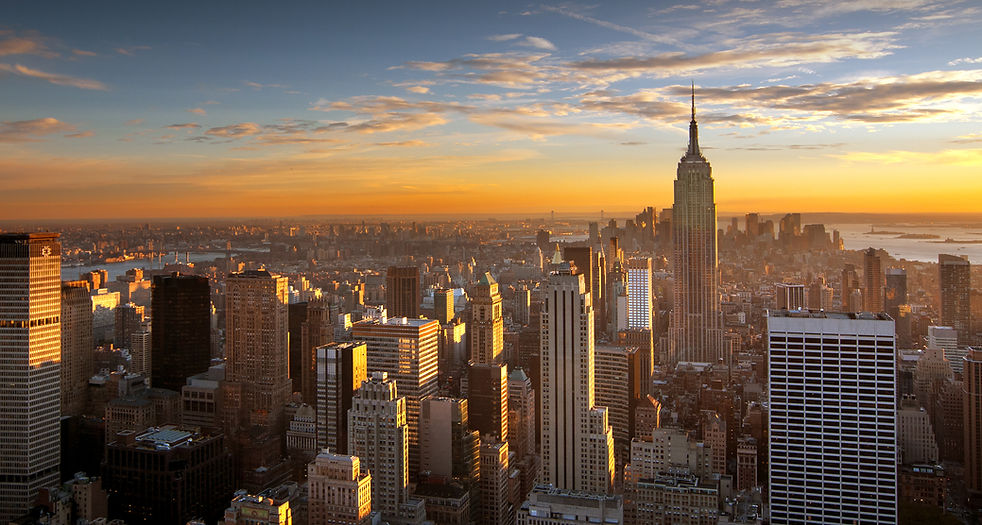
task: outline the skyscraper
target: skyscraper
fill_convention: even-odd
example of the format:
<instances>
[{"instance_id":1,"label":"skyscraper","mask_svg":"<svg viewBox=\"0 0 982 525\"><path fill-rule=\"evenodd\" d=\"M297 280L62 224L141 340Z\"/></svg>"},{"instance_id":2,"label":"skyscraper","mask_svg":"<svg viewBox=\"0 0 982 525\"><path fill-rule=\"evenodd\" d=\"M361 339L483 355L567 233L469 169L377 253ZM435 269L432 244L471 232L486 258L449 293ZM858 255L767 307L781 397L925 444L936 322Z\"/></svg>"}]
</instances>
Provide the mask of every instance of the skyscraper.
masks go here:
<instances>
[{"instance_id":1,"label":"skyscraper","mask_svg":"<svg viewBox=\"0 0 982 525\"><path fill-rule=\"evenodd\" d=\"M896 320L899 314L899 306L908 303L907 276L905 268L891 267L885 270L884 309L888 314Z\"/></svg>"},{"instance_id":2,"label":"skyscraper","mask_svg":"<svg viewBox=\"0 0 982 525\"><path fill-rule=\"evenodd\" d=\"M59 410L60 406L61 312L61 251L57 233L8 234L0 234L0 379L0 474L0 521L12 520L24 513L32 506L40 488L57 485L59 480L60 442Z\"/></svg>"},{"instance_id":3,"label":"skyscraper","mask_svg":"<svg viewBox=\"0 0 982 525\"><path fill-rule=\"evenodd\" d=\"M897 519L896 387L894 322L885 314L771 311L768 317L770 408L769 452L771 522L782 523L811 521L834 523L895 523Z\"/></svg>"},{"instance_id":4,"label":"skyscraper","mask_svg":"<svg viewBox=\"0 0 982 525\"><path fill-rule=\"evenodd\" d=\"M869 247L864 253L864 268L863 285L864 311L876 313L883 311L883 284L884 280L880 258L877 254L875 249Z\"/></svg>"},{"instance_id":5,"label":"skyscraper","mask_svg":"<svg viewBox=\"0 0 982 525\"><path fill-rule=\"evenodd\" d=\"M208 277L174 274L167 276L155 276L153 280L151 304L151 379L154 387L180 391L188 377L204 372L209 369L211 356L210 329L210 290Z\"/></svg>"},{"instance_id":6,"label":"skyscraper","mask_svg":"<svg viewBox=\"0 0 982 525\"><path fill-rule=\"evenodd\" d=\"M92 305L86 281L62 281L61 292L61 414L67 416L76 416L81 414L85 407L88 381L94 372L93 367L94 345L92 328L93 318Z\"/></svg>"},{"instance_id":7,"label":"skyscraper","mask_svg":"<svg viewBox=\"0 0 982 525\"><path fill-rule=\"evenodd\" d=\"M939 254L939 265L941 296L941 324L953 327L958 333L958 341L960 345L971 345L971 313L970 306L971 284L970 275L971 265L967 259L953 255Z\"/></svg>"},{"instance_id":8,"label":"skyscraper","mask_svg":"<svg viewBox=\"0 0 982 525\"><path fill-rule=\"evenodd\" d=\"M390 379L398 385L400 395L406 397L407 415L409 430L410 470L414 475L418 472L419 458L418 431L420 408L420 401L424 398L436 394L438 387L438 353L440 326L436 320L399 317L385 319L360 321L352 326L352 339L367 343L367 363L369 372L387 372Z\"/></svg>"},{"instance_id":9,"label":"skyscraper","mask_svg":"<svg viewBox=\"0 0 982 525\"><path fill-rule=\"evenodd\" d=\"M558 271L552 274L545 286L543 296L545 300L541 314L540 389L542 481L563 489L605 494L612 486L614 472L613 435L608 422L607 408L594 406L594 337L593 314L590 295L586 290L582 275L573 275L567 262L562 263Z\"/></svg>"},{"instance_id":10,"label":"skyscraper","mask_svg":"<svg viewBox=\"0 0 982 525\"><path fill-rule=\"evenodd\" d=\"M436 319L443 325L448 324L455 315L453 290L441 288L434 291L434 310Z\"/></svg>"},{"instance_id":11,"label":"skyscraper","mask_svg":"<svg viewBox=\"0 0 982 525\"><path fill-rule=\"evenodd\" d=\"M321 451L308 466L308 481L309 485L308 508L310 525L367 525L372 509L372 474L366 469L362 470L360 457Z\"/></svg>"},{"instance_id":12,"label":"skyscraper","mask_svg":"<svg viewBox=\"0 0 982 525\"><path fill-rule=\"evenodd\" d=\"M482 435L489 434L503 441L508 439L509 426L508 413L508 380L507 364L489 364L471 363L468 370L468 396L471 427L481 432Z\"/></svg>"},{"instance_id":13,"label":"skyscraper","mask_svg":"<svg viewBox=\"0 0 982 525\"><path fill-rule=\"evenodd\" d=\"M317 445L319 449L327 448L336 453L347 454L347 413L352 405L352 400L356 391L367 378L367 348L365 342L334 342L317 348L317 402L316 406L317 422Z\"/></svg>"},{"instance_id":14,"label":"skyscraper","mask_svg":"<svg viewBox=\"0 0 982 525\"><path fill-rule=\"evenodd\" d=\"M775 301L777 309L782 309L797 310L805 307L805 288L803 284L785 283L779 283L775 285Z\"/></svg>"},{"instance_id":15,"label":"skyscraper","mask_svg":"<svg viewBox=\"0 0 982 525\"><path fill-rule=\"evenodd\" d=\"M982 415L982 357L982 349L972 348L963 359L964 378L962 386L965 409L963 419L964 428L965 472L964 479L968 489L975 493L982 492Z\"/></svg>"},{"instance_id":16,"label":"skyscraper","mask_svg":"<svg viewBox=\"0 0 982 525\"><path fill-rule=\"evenodd\" d=\"M386 305L389 316L398 317L419 318L419 307L421 299L420 274L419 268L414 266L408 267L393 267L388 268L386 276Z\"/></svg>"},{"instance_id":17,"label":"skyscraper","mask_svg":"<svg viewBox=\"0 0 982 525\"><path fill-rule=\"evenodd\" d=\"M283 408L289 401L292 390L288 367L288 279L264 270L251 270L232 274L226 279L226 382L238 391L240 417L243 424L259 425L277 431L283 424Z\"/></svg>"},{"instance_id":18,"label":"skyscraper","mask_svg":"<svg viewBox=\"0 0 982 525\"><path fill-rule=\"evenodd\" d=\"M408 484L409 432L406 399L398 395L396 382L388 378L387 373L375 371L370 378L363 383L352 403L352 407L348 413L348 449L351 455L357 456L372 475L371 487L373 510L380 512L384 519L391 520L407 517L418 518L425 514L423 502L417 500L414 505L409 499Z\"/></svg>"},{"instance_id":19,"label":"skyscraper","mask_svg":"<svg viewBox=\"0 0 982 525\"><path fill-rule=\"evenodd\" d=\"M503 324L501 296L499 292L499 285L489 273L484 273L473 290L473 294L471 298L471 319L467 330L470 336L471 344L471 360L475 363L486 364L499 363L503 345Z\"/></svg>"},{"instance_id":20,"label":"skyscraper","mask_svg":"<svg viewBox=\"0 0 982 525\"><path fill-rule=\"evenodd\" d=\"M647 257L631 258L626 262L628 315L626 327L634 329L651 329L652 312L651 282L652 272L651 259Z\"/></svg>"},{"instance_id":21,"label":"skyscraper","mask_svg":"<svg viewBox=\"0 0 982 525\"><path fill-rule=\"evenodd\" d=\"M688 150L679 162L674 187L674 202L672 218L672 257L674 281L674 303L670 322L669 345L669 362L689 361L715 363L723 357L724 349L719 296L719 274L717 266L717 220L713 181L710 164L700 152L693 89L692 118L690 122Z\"/></svg>"}]
</instances>

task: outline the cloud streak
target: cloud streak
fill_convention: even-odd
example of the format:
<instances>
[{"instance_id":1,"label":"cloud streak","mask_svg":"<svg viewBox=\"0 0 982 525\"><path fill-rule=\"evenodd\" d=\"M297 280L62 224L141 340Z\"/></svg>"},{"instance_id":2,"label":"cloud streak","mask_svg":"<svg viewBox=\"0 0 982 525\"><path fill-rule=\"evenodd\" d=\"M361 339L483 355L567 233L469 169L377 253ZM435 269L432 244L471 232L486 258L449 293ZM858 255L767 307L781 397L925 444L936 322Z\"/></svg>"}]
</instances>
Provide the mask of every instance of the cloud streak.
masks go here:
<instances>
[{"instance_id":1,"label":"cloud streak","mask_svg":"<svg viewBox=\"0 0 982 525\"><path fill-rule=\"evenodd\" d=\"M50 117L30 120L0 122L0 143L38 142L44 137L55 134L72 133L73 137L91 136L91 132L75 133L77 127Z\"/></svg>"},{"instance_id":2,"label":"cloud streak","mask_svg":"<svg viewBox=\"0 0 982 525\"><path fill-rule=\"evenodd\" d=\"M95 80L54 73L50 73L31 68L18 64L8 64L0 63L0 72L5 72L24 77L40 79L52 84L73 87L81 89L106 91L110 88L103 83Z\"/></svg>"}]
</instances>

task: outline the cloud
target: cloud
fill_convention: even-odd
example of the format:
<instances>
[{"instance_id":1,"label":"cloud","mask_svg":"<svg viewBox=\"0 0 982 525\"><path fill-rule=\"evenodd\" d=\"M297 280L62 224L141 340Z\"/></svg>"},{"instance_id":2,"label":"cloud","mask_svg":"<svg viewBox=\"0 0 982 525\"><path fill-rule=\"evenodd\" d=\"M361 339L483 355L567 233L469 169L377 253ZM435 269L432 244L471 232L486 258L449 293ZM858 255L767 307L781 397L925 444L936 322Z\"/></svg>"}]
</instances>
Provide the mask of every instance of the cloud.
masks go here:
<instances>
[{"instance_id":1,"label":"cloud","mask_svg":"<svg viewBox=\"0 0 982 525\"><path fill-rule=\"evenodd\" d=\"M573 70L635 72L664 77L688 74L713 69L736 69L770 67L787 67L802 64L835 62L847 59L871 59L881 57L900 47L892 41L896 34L890 32L868 33L836 33L812 35L797 33L778 33L752 37L735 42L730 49L691 56L681 52L672 52L651 56L634 56L605 59L594 58L571 62L566 65Z\"/></svg>"},{"instance_id":2,"label":"cloud","mask_svg":"<svg viewBox=\"0 0 982 525\"><path fill-rule=\"evenodd\" d=\"M681 43L674 38L666 36L646 32L626 26L602 20L575 12L564 7L544 6L541 6L543 10L555 13L611 30L631 35L648 41L680 47Z\"/></svg>"},{"instance_id":3,"label":"cloud","mask_svg":"<svg viewBox=\"0 0 982 525\"><path fill-rule=\"evenodd\" d=\"M177 130L186 129L197 129L201 127L199 124L191 122L192 123L182 123L165 126L165 128Z\"/></svg>"},{"instance_id":4,"label":"cloud","mask_svg":"<svg viewBox=\"0 0 982 525\"><path fill-rule=\"evenodd\" d=\"M488 40L500 42L504 41L508 41L517 39L523 36L522 34L518 33L514 33L512 34L501 34L489 36Z\"/></svg>"},{"instance_id":5,"label":"cloud","mask_svg":"<svg viewBox=\"0 0 982 525\"><path fill-rule=\"evenodd\" d=\"M134 119L124 122L124 125L129 126L134 126L144 124L145 120L141 118L136 118L138 119Z\"/></svg>"},{"instance_id":6,"label":"cloud","mask_svg":"<svg viewBox=\"0 0 982 525\"><path fill-rule=\"evenodd\" d=\"M88 57L97 56L97 53L90 51L83 50L79 49L74 49L73 48L72 53L77 56L86 56Z\"/></svg>"},{"instance_id":7,"label":"cloud","mask_svg":"<svg viewBox=\"0 0 982 525\"><path fill-rule=\"evenodd\" d=\"M0 63L0 72L5 72L15 74L21 76L40 79L56 85L70 86L82 89L107 91L109 87L99 81L88 79L53 73L49 73L17 64L12 65Z\"/></svg>"},{"instance_id":8,"label":"cloud","mask_svg":"<svg viewBox=\"0 0 982 525\"><path fill-rule=\"evenodd\" d=\"M40 35L35 32L28 32L16 37L13 31L0 31L0 56L15 55L38 55L50 58L56 57L59 55L51 51L46 47L44 40Z\"/></svg>"},{"instance_id":9,"label":"cloud","mask_svg":"<svg viewBox=\"0 0 982 525\"><path fill-rule=\"evenodd\" d=\"M116 53L128 56L135 56L136 52L139 51L150 50L151 46L139 45L138 46L120 47L115 49Z\"/></svg>"},{"instance_id":10,"label":"cloud","mask_svg":"<svg viewBox=\"0 0 982 525\"><path fill-rule=\"evenodd\" d=\"M377 142L373 144L377 146L394 147L418 147L429 146L430 144L424 141L420 140L405 140L407 141L385 142Z\"/></svg>"},{"instance_id":11,"label":"cloud","mask_svg":"<svg viewBox=\"0 0 982 525\"><path fill-rule=\"evenodd\" d=\"M236 138L245 136L256 135L262 131L262 127L256 123L250 122L247 122L220 127L211 128L204 133L208 135L227 138Z\"/></svg>"},{"instance_id":12,"label":"cloud","mask_svg":"<svg viewBox=\"0 0 982 525\"><path fill-rule=\"evenodd\" d=\"M970 58L972 57L963 57L965 58L960 58L949 61L947 65L954 66L964 64L978 64L982 63L982 57Z\"/></svg>"},{"instance_id":13,"label":"cloud","mask_svg":"<svg viewBox=\"0 0 982 525\"><path fill-rule=\"evenodd\" d=\"M908 164L913 163L931 166L942 165L950 165L970 167L982 167L982 149L950 149L934 152L928 152L897 150L885 152L850 152L839 155L832 155L832 157L849 162L879 164Z\"/></svg>"},{"instance_id":14,"label":"cloud","mask_svg":"<svg viewBox=\"0 0 982 525\"><path fill-rule=\"evenodd\" d=\"M187 112L199 115L205 115L207 114L205 109L199 107L197 108L188 109Z\"/></svg>"},{"instance_id":15,"label":"cloud","mask_svg":"<svg viewBox=\"0 0 982 525\"><path fill-rule=\"evenodd\" d=\"M521 88L543 84L550 79L550 69L538 63L550 55L543 53L487 53L485 54L468 54L461 57L441 62L407 62L405 66L414 69L433 72L444 75L451 81L489 84L512 88Z\"/></svg>"},{"instance_id":16,"label":"cloud","mask_svg":"<svg viewBox=\"0 0 982 525\"><path fill-rule=\"evenodd\" d=\"M971 134L962 135L955 138L949 142L963 144L982 143L982 133L969 133Z\"/></svg>"},{"instance_id":17,"label":"cloud","mask_svg":"<svg viewBox=\"0 0 982 525\"><path fill-rule=\"evenodd\" d=\"M556 46L551 42L544 38L532 36L528 36L522 40L519 44L520 45L533 48L551 51L557 50Z\"/></svg>"},{"instance_id":18,"label":"cloud","mask_svg":"<svg viewBox=\"0 0 982 525\"><path fill-rule=\"evenodd\" d=\"M424 94L429 93L430 89L428 87L422 86L411 86L407 88L406 87L407 91L418 94Z\"/></svg>"},{"instance_id":19,"label":"cloud","mask_svg":"<svg viewBox=\"0 0 982 525\"><path fill-rule=\"evenodd\" d=\"M261 90L267 88L276 88L285 89L289 87L282 84L264 84L256 82L250 81L244 81L243 84L256 90Z\"/></svg>"},{"instance_id":20,"label":"cloud","mask_svg":"<svg viewBox=\"0 0 982 525\"><path fill-rule=\"evenodd\" d=\"M41 137L54 134L67 133L76 132L76 126L58 120L54 118L48 117L39 119L16 121L6 121L0 122L0 143L36 142L41 140Z\"/></svg>"},{"instance_id":21,"label":"cloud","mask_svg":"<svg viewBox=\"0 0 982 525\"><path fill-rule=\"evenodd\" d=\"M81 132L75 133L65 135L65 137L70 138L88 138L94 136L94 131L90 130Z\"/></svg>"}]
</instances>

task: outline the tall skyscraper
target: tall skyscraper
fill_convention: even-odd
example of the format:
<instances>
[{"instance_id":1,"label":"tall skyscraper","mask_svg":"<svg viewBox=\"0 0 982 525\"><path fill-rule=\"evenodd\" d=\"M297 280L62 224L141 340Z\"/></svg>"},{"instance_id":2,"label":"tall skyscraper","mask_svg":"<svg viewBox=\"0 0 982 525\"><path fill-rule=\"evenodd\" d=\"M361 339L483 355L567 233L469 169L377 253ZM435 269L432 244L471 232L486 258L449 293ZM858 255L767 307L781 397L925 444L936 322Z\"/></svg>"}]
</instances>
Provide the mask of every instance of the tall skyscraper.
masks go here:
<instances>
[{"instance_id":1,"label":"tall skyscraper","mask_svg":"<svg viewBox=\"0 0 982 525\"><path fill-rule=\"evenodd\" d=\"M114 325L114 345L119 348L132 349L131 342L131 336L135 333L140 331L145 319L145 307L132 303L128 303L117 306L114 311L115 322Z\"/></svg>"},{"instance_id":2,"label":"tall skyscraper","mask_svg":"<svg viewBox=\"0 0 982 525\"><path fill-rule=\"evenodd\" d=\"M875 249L869 247L864 253L863 297L864 299L864 310L869 312L878 313L883 311L883 294L884 280L880 258L877 254Z\"/></svg>"},{"instance_id":3,"label":"tall skyscraper","mask_svg":"<svg viewBox=\"0 0 982 525\"><path fill-rule=\"evenodd\" d=\"M448 324L455 315L453 290L441 288L434 291L434 310L436 319L443 325Z\"/></svg>"},{"instance_id":4,"label":"tall skyscraper","mask_svg":"<svg viewBox=\"0 0 982 525\"><path fill-rule=\"evenodd\" d=\"M61 414L67 416L80 416L85 407L89 379L93 374L94 343L92 327L93 319L92 305L86 281L62 281L61 292Z\"/></svg>"},{"instance_id":5,"label":"tall skyscraper","mask_svg":"<svg viewBox=\"0 0 982 525\"><path fill-rule=\"evenodd\" d=\"M210 365L211 353L210 308L210 290L208 277L174 274L167 276L155 276L153 280L151 304L151 380L154 387L180 391L188 377L207 371Z\"/></svg>"},{"instance_id":6,"label":"tall skyscraper","mask_svg":"<svg viewBox=\"0 0 982 525\"><path fill-rule=\"evenodd\" d=\"M891 267L885 270L884 309L890 316L896 320L899 314L899 306L908 303L907 276L905 268Z\"/></svg>"},{"instance_id":7,"label":"tall skyscraper","mask_svg":"<svg viewBox=\"0 0 982 525\"><path fill-rule=\"evenodd\" d=\"M953 255L939 254L939 265L941 296L941 321L943 325L954 327L958 334L959 345L972 345L970 299L971 291L971 282L970 277L971 265L967 259Z\"/></svg>"},{"instance_id":8,"label":"tall skyscraper","mask_svg":"<svg viewBox=\"0 0 982 525\"><path fill-rule=\"evenodd\" d=\"M771 522L784 523L809 521L835 523L897 523L897 472L896 387L894 322L885 314L771 311L768 317L770 408L769 452Z\"/></svg>"},{"instance_id":9,"label":"tall skyscraper","mask_svg":"<svg viewBox=\"0 0 982 525\"><path fill-rule=\"evenodd\" d=\"M674 300L669 332L669 362L687 361L715 363L724 357L724 349L719 292L719 274L717 266L717 220L714 187L710 164L700 152L693 89L692 114L689 130L689 143L687 152L679 161L674 189L674 202L672 218L672 258L674 281Z\"/></svg>"},{"instance_id":10,"label":"tall skyscraper","mask_svg":"<svg viewBox=\"0 0 982 525\"><path fill-rule=\"evenodd\" d=\"M372 476L368 469L362 469L360 457L321 451L308 466L308 480L309 486L308 507L309 525L367 525L372 511Z\"/></svg>"},{"instance_id":11,"label":"tall skyscraper","mask_svg":"<svg viewBox=\"0 0 982 525\"><path fill-rule=\"evenodd\" d=\"M415 266L407 267L393 267L388 268L386 276L386 305L389 316L398 317L418 318L421 298L420 277L419 268Z\"/></svg>"},{"instance_id":12,"label":"tall skyscraper","mask_svg":"<svg viewBox=\"0 0 982 525\"><path fill-rule=\"evenodd\" d=\"M444 397L430 397L422 401L421 410L420 437L421 459L420 470L429 473L430 480L438 480L445 483L452 480L460 483L470 495L469 500L474 503L470 506L471 517L476 520L480 518L480 491L481 471L480 456L481 440L479 432L470 426L469 421L468 400Z\"/></svg>"},{"instance_id":13,"label":"tall skyscraper","mask_svg":"<svg viewBox=\"0 0 982 525\"><path fill-rule=\"evenodd\" d=\"M486 364L499 363L503 345L503 324L501 296L499 292L499 285L489 273L484 273L473 290L473 294L471 298L471 319L467 330L470 336L471 344L471 360L475 363Z\"/></svg>"},{"instance_id":14,"label":"tall skyscraper","mask_svg":"<svg viewBox=\"0 0 982 525\"><path fill-rule=\"evenodd\" d=\"M369 372L387 372L390 379L398 385L400 395L406 397L409 430L410 470L414 475L418 472L419 460L418 429L421 399L437 394L438 384L438 354L440 326L436 320L399 317L395 318L362 321L352 325L352 336L354 340L363 341L367 344L367 363Z\"/></svg>"},{"instance_id":15,"label":"tall skyscraper","mask_svg":"<svg viewBox=\"0 0 982 525\"><path fill-rule=\"evenodd\" d=\"M60 443L61 324L61 252L57 234L53 233L0 234L0 379L0 480L0 521L12 520L24 513L32 506L40 488L55 486L59 481Z\"/></svg>"},{"instance_id":16,"label":"tall skyscraper","mask_svg":"<svg viewBox=\"0 0 982 525\"><path fill-rule=\"evenodd\" d=\"M292 390L288 367L288 279L264 270L251 270L229 275L226 282L226 382L238 391L240 422L276 430L283 426L283 408L289 401Z\"/></svg>"},{"instance_id":17,"label":"tall skyscraper","mask_svg":"<svg viewBox=\"0 0 982 525\"><path fill-rule=\"evenodd\" d=\"M651 284L652 272L651 259L647 257L629 259L626 263L627 287L627 300L628 308L627 327L634 329L652 329L652 309Z\"/></svg>"},{"instance_id":18,"label":"tall skyscraper","mask_svg":"<svg viewBox=\"0 0 982 525\"><path fill-rule=\"evenodd\" d=\"M337 339L334 332L336 327L333 323L332 310L330 304L324 300L315 300L307 303L304 321L301 323L300 348L301 362L300 368L301 380L301 396L305 402L317 408L317 348ZM354 389L359 388L360 382L355 384Z\"/></svg>"},{"instance_id":19,"label":"tall skyscraper","mask_svg":"<svg viewBox=\"0 0 982 525\"><path fill-rule=\"evenodd\" d=\"M371 487L373 510L380 512L384 519L417 518L425 516L423 502L414 500L415 504L409 500L409 472L408 468L409 446L409 429L407 421L407 399L398 395L396 382L389 378L385 372L374 371L371 377L363 383L352 403L352 407L348 414L348 449L351 454L360 458L362 465L370 471L372 478Z\"/></svg>"},{"instance_id":20,"label":"tall skyscraper","mask_svg":"<svg viewBox=\"0 0 982 525\"><path fill-rule=\"evenodd\" d=\"M509 457L508 443L493 439L482 439L480 449L480 469L481 523L485 525L513 525L515 521L515 511L511 496Z\"/></svg>"},{"instance_id":21,"label":"tall skyscraper","mask_svg":"<svg viewBox=\"0 0 982 525\"><path fill-rule=\"evenodd\" d=\"M543 290L544 304L541 314L540 389L542 481L563 489L605 494L612 485L614 473L613 437L606 408L594 406L594 337L593 314L590 295L586 290L582 275L573 275L568 264L564 263L550 277Z\"/></svg>"},{"instance_id":22,"label":"tall skyscraper","mask_svg":"<svg viewBox=\"0 0 982 525\"><path fill-rule=\"evenodd\" d=\"M335 453L346 454L348 441L347 414L352 405L352 400L356 391L367 378L367 348L365 342L334 342L317 348L317 402L316 406L317 422L317 445L319 449L328 448Z\"/></svg>"},{"instance_id":23,"label":"tall skyscraper","mask_svg":"<svg viewBox=\"0 0 982 525\"><path fill-rule=\"evenodd\" d=\"M777 309L784 309L795 310L805 308L805 288L803 284L785 283L779 283L775 285L775 301Z\"/></svg>"},{"instance_id":24,"label":"tall skyscraper","mask_svg":"<svg viewBox=\"0 0 982 525\"><path fill-rule=\"evenodd\" d=\"M479 431L482 435L489 434L505 442L508 438L509 427L508 412L508 377L507 364L487 364L471 363L468 370L468 396L471 427Z\"/></svg>"},{"instance_id":25,"label":"tall skyscraper","mask_svg":"<svg viewBox=\"0 0 982 525\"><path fill-rule=\"evenodd\" d=\"M962 385L965 409L963 419L964 428L965 472L964 479L968 489L974 493L982 492L982 415L982 360L982 349L972 348L963 360L964 377Z\"/></svg>"}]
</instances>

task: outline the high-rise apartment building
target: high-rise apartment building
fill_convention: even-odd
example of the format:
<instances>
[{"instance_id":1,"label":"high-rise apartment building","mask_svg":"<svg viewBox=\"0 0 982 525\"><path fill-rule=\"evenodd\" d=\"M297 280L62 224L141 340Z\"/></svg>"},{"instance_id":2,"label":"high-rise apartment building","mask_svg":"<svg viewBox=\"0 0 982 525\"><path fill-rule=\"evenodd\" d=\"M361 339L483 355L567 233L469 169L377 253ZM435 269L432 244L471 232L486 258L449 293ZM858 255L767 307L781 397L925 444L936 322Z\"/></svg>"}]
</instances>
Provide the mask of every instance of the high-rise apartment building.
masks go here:
<instances>
[{"instance_id":1,"label":"high-rise apartment building","mask_svg":"<svg viewBox=\"0 0 982 525\"><path fill-rule=\"evenodd\" d=\"M473 290L470 303L472 312L470 323L467 329L471 343L471 362L483 364L499 363L503 346L503 324L501 296L499 292L499 285L489 273L484 273Z\"/></svg>"},{"instance_id":2,"label":"high-rise apartment building","mask_svg":"<svg viewBox=\"0 0 982 525\"><path fill-rule=\"evenodd\" d=\"M719 274L717 266L717 218L711 165L701 153L698 142L698 136L693 90L692 117L690 122L688 150L679 162L674 187L674 202L672 218L672 265L674 278L673 307L669 330L669 362L676 363L683 361L715 363L724 357L724 348L719 291Z\"/></svg>"},{"instance_id":3,"label":"high-rise apartment building","mask_svg":"<svg viewBox=\"0 0 982 525\"><path fill-rule=\"evenodd\" d=\"M65 416L80 416L85 408L89 377L93 375L94 342L93 337L93 311L87 281L62 281L61 293L61 413Z\"/></svg>"},{"instance_id":4,"label":"high-rise apartment building","mask_svg":"<svg viewBox=\"0 0 982 525\"><path fill-rule=\"evenodd\" d=\"M0 521L14 520L31 507L41 488L57 485L59 480L60 446L61 324L61 251L57 233L0 234L0 501Z\"/></svg>"},{"instance_id":5,"label":"high-rise apartment building","mask_svg":"<svg viewBox=\"0 0 982 525\"><path fill-rule=\"evenodd\" d=\"M423 485L431 485L435 482L443 486L459 484L469 495L464 498L468 501L469 520L479 520L481 515L480 497L481 469L480 459L481 439L478 431L471 428L469 423L468 400L443 397L431 397L423 400L421 405L420 438L421 458L420 471L427 473L430 482ZM426 498L428 508L434 504L431 498L433 493Z\"/></svg>"},{"instance_id":6,"label":"high-rise apartment building","mask_svg":"<svg viewBox=\"0 0 982 525\"><path fill-rule=\"evenodd\" d=\"M805 288L803 284L785 283L779 283L775 285L775 305L777 309L799 310L805 307Z\"/></svg>"},{"instance_id":7,"label":"high-rise apartment building","mask_svg":"<svg viewBox=\"0 0 982 525\"><path fill-rule=\"evenodd\" d=\"M941 324L953 327L958 333L958 340L960 345L965 346L972 344L970 299L971 291L971 264L966 258L945 254L939 254L939 267L941 295Z\"/></svg>"},{"instance_id":8,"label":"high-rise apartment building","mask_svg":"<svg viewBox=\"0 0 982 525\"><path fill-rule=\"evenodd\" d=\"M310 525L365 525L370 522L370 515L372 511L372 475L367 469L362 471L360 458L356 456L337 454L325 450L319 453L309 465L307 478L309 486L308 505L308 517Z\"/></svg>"},{"instance_id":9,"label":"high-rise apartment building","mask_svg":"<svg viewBox=\"0 0 982 525\"><path fill-rule=\"evenodd\" d=\"M550 277L543 290L544 303L541 315L540 379L541 393L539 405L541 417L540 423L542 467L542 481L563 489L605 494L612 486L614 471L613 432L608 423L607 408L594 406L594 337L593 314L590 295L586 290L582 275L573 275L568 264L564 263Z\"/></svg>"},{"instance_id":10,"label":"high-rise apartment building","mask_svg":"<svg viewBox=\"0 0 982 525\"><path fill-rule=\"evenodd\" d=\"M128 303L117 306L114 311L115 322L114 323L114 342L115 346L120 348L131 349L131 338L132 334L141 331L145 316L145 307L132 303Z\"/></svg>"},{"instance_id":11,"label":"high-rise apartment building","mask_svg":"<svg viewBox=\"0 0 982 525\"><path fill-rule=\"evenodd\" d=\"M507 441L509 432L508 405L508 377L507 364L485 364L471 363L468 370L468 389L467 393L471 427L478 431L483 435L491 435L500 440Z\"/></svg>"},{"instance_id":12,"label":"high-rise apartment building","mask_svg":"<svg viewBox=\"0 0 982 525\"><path fill-rule=\"evenodd\" d=\"M352 400L357 390L368 377L367 368L367 347L365 342L353 342L329 343L316 349L317 359L317 402L315 411L317 415L317 444L319 449L327 448L336 453L346 454L348 441L347 414L352 405Z\"/></svg>"},{"instance_id":13,"label":"high-rise apartment building","mask_svg":"<svg viewBox=\"0 0 982 525\"><path fill-rule=\"evenodd\" d=\"M232 274L226 279L226 384L237 392L238 407L226 407L238 411L241 424L258 425L277 431L283 427L283 407L288 403L292 390L288 366L288 279L264 270L251 270Z\"/></svg>"},{"instance_id":14,"label":"high-rise apartment building","mask_svg":"<svg viewBox=\"0 0 982 525\"><path fill-rule=\"evenodd\" d=\"M518 461L537 453L536 438L536 412L537 408L535 391L532 386L531 380L522 368L515 368L510 371L508 382L509 405L509 430L508 437L510 450L515 453Z\"/></svg>"},{"instance_id":15,"label":"high-rise apartment building","mask_svg":"<svg viewBox=\"0 0 982 525\"><path fill-rule=\"evenodd\" d=\"M487 525L512 525L515 521L515 511L511 493L508 443L492 439L481 439L480 454L480 469L481 523Z\"/></svg>"},{"instance_id":16,"label":"high-rise apartment building","mask_svg":"<svg viewBox=\"0 0 982 525\"><path fill-rule=\"evenodd\" d=\"M418 267L393 267L388 268L386 276L386 305L389 316L397 317L419 318L420 313L421 290L420 283L420 272Z\"/></svg>"},{"instance_id":17,"label":"high-rise apartment building","mask_svg":"<svg viewBox=\"0 0 982 525\"><path fill-rule=\"evenodd\" d=\"M771 520L776 523L805 521L828 522L895 523L897 519L897 459L895 338L893 322L886 314L771 311L768 317L768 355L770 395L769 466Z\"/></svg>"},{"instance_id":18,"label":"high-rise apartment building","mask_svg":"<svg viewBox=\"0 0 982 525\"><path fill-rule=\"evenodd\" d=\"M864 310L870 312L878 313L883 311L883 302L884 278L880 258L877 254L876 250L872 248L868 248L864 253L863 297L864 299Z\"/></svg>"},{"instance_id":19,"label":"high-rise apartment building","mask_svg":"<svg viewBox=\"0 0 982 525\"><path fill-rule=\"evenodd\" d=\"M651 280L652 274L651 259L646 257L628 259L626 263L627 287L627 327L631 329L651 329L652 313Z\"/></svg>"},{"instance_id":20,"label":"high-rise apartment building","mask_svg":"<svg viewBox=\"0 0 982 525\"><path fill-rule=\"evenodd\" d=\"M371 377L363 383L352 403L352 407L348 413L348 449L351 455L357 456L372 475L371 489L373 509L381 513L384 519L400 521L420 521L426 515L423 501L409 500L409 433L406 398L398 395L396 382L388 377L385 372L373 371Z\"/></svg>"},{"instance_id":21,"label":"high-rise apartment building","mask_svg":"<svg viewBox=\"0 0 982 525\"><path fill-rule=\"evenodd\" d=\"M204 372L209 369L211 356L210 301L210 290L208 277L175 274L155 276L153 280L151 303L151 380L154 387L179 391L188 377Z\"/></svg>"},{"instance_id":22,"label":"high-rise apartment building","mask_svg":"<svg viewBox=\"0 0 982 525\"><path fill-rule=\"evenodd\" d=\"M367 367L370 372L386 372L389 378L398 385L400 395L406 398L410 451L410 469L413 474L417 473L419 463L418 430L421 399L436 394L438 387L438 354L440 326L438 321L414 318L398 317L394 318L361 321L352 326L352 339L367 343Z\"/></svg>"},{"instance_id":23,"label":"high-rise apartment building","mask_svg":"<svg viewBox=\"0 0 982 525\"><path fill-rule=\"evenodd\" d=\"M635 401L641 396L640 381L642 374L639 347L597 346L595 350L595 404L607 408L609 424L612 428L617 461L618 465L624 465L629 459L634 416Z\"/></svg>"}]
</instances>

